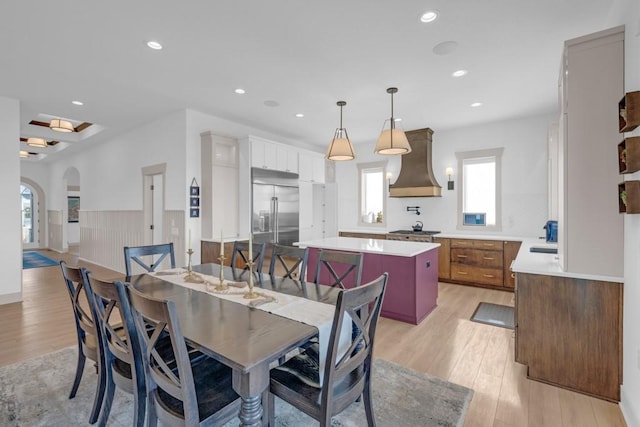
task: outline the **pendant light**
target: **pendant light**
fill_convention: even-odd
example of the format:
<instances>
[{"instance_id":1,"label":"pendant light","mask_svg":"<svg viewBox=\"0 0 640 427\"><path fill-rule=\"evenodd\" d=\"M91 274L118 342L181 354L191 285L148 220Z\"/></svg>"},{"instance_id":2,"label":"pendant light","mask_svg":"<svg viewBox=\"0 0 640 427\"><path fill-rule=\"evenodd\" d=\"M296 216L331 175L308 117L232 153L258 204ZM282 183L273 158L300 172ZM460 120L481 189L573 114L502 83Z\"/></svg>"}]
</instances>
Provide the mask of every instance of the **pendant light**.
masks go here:
<instances>
[{"instance_id":1,"label":"pendant light","mask_svg":"<svg viewBox=\"0 0 640 427\"><path fill-rule=\"evenodd\" d=\"M35 147L46 148L48 145L46 140L42 138L29 137L26 141L27 145Z\"/></svg>"},{"instance_id":2,"label":"pendant light","mask_svg":"<svg viewBox=\"0 0 640 427\"><path fill-rule=\"evenodd\" d=\"M68 120L56 119L52 119L49 126L52 130L60 132L63 132L67 133L74 132L74 128L71 122L67 121Z\"/></svg>"},{"instance_id":3,"label":"pendant light","mask_svg":"<svg viewBox=\"0 0 640 427\"><path fill-rule=\"evenodd\" d=\"M25 158L29 157L29 152L22 150L21 149L19 153L20 157L21 158Z\"/></svg>"},{"instance_id":4,"label":"pendant light","mask_svg":"<svg viewBox=\"0 0 640 427\"><path fill-rule=\"evenodd\" d=\"M337 104L340 108L340 127L336 129L335 133L327 152L326 159L336 161L353 160L355 157L353 147L348 137L347 132L342 123L342 110L346 103L345 101L338 101Z\"/></svg>"},{"instance_id":5,"label":"pendant light","mask_svg":"<svg viewBox=\"0 0 640 427\"><path fill-rule=\"evenodd\" d=\"M377 154L390 155L411 153L411 148L404 132L402 129L396 128L395 118L393 116L393 94L397 93L398 89L394 87L387 89L387 93L391 94L391 118L385 121L383 125L383 129L378 139L374 152Z\"/></svg>"}]
</instances>

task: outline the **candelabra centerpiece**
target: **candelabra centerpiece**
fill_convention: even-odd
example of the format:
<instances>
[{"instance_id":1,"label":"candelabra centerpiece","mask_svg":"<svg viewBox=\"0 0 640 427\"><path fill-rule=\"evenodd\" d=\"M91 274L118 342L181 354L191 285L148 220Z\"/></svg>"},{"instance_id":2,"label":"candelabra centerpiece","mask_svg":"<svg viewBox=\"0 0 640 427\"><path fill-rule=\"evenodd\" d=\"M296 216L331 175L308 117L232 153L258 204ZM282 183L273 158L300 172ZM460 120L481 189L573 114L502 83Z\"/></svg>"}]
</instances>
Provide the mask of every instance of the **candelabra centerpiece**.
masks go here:
<instances>
[{"instance_id":1,"label":"candelabra centerpiece","mask_svg":"<svg viewBox=\"0 0 640 427\"><path fill-rule=\"evenodd\" d=\"M192 254L194 253L193 249L189 248L191 249L187 250L188 258L187 273L184 277L183 279L187 282L194 283L203 283L204 279L193 271L192 264Z\"/></svg>"},{"instance_id":2,"label":"candelabra centerpiece","mask_svg":"<svg viewBox=\"0 0 640 427\"><path fill-rule=\"evenodd\" d=\"M219 278L219 284L214 287L214 291L219 292L225 292L229 290L229 286L225 283L224 278L224 261L226 258L222 252L218 259L220 261Z\"/></svg>"},{"instance_id":3,"label":"candelabra centerpiece","mask_svg":"<svg viewBox=\"0 0 640 427\"><path fill-rule=\"evenodd\" d=\"M249 276L248 283L249 290L244 294L244 298L247 299L252 299L260 297L260 294L254 291L254 287L253 268L254 263L252 259L249 259L249 260L246 264L248 267Z\"/></svg>"}]
</instances>

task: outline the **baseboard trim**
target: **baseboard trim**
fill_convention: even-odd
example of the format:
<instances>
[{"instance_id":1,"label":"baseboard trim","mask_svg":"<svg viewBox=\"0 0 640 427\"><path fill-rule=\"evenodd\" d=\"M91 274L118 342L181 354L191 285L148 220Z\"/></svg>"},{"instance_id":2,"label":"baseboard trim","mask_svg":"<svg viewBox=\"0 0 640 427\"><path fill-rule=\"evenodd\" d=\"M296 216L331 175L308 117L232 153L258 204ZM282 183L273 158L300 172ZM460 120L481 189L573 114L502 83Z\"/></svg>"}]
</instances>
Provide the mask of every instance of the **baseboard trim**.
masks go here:
<instances>
[{"instance_id":1,"label":"baseboard trim","mask_svg":"<svg viewBox=\"0 0 640 427\"><path fill-rule=\"evenodd\" d=\"M636 407L634 408L632 404L633 400L627 394L623 384L621 387L621 400L619 405L624 419L628 426L640 426L640 415L635 411L640 411L640 407Z\"/></svg>"},{"instance_id":2,"label":"baseboard trim","mask_svg":"<svg viewBox=\"0 0 640 427\"><path fill-rule=\"evenodd\" d=\"M22 301L22 292L20 291L21 292L0 295L0 305L8 304Z\"/></svg>"}]
</instances>

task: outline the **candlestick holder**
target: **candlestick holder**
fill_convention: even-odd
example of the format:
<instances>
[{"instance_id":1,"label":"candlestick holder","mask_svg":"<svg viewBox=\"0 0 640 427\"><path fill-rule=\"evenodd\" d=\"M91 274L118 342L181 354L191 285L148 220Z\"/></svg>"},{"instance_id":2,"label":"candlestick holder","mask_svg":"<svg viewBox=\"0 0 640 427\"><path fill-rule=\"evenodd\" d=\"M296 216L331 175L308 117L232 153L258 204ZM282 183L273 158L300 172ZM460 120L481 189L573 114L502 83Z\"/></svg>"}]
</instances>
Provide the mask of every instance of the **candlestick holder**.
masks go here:
<instances>
[{"instance_id":1,"label":"candlestick holder","mask_svg":"<svg viewBox=\"0 0 640 427\"><path fill-rule=\"evenodd\" d=\"M252 260L250 260L246 263L248 267L249 277L248 283L249 289L244 295L244 299L254 299L260 297L260 293L254 292L253 287L254 289L253 270L253 264L254 264Z\"/></svg>"},{"instance_id":2,"label":"candlestick holder","mask_svg":"<svg viewBox=\"0 0 640 427\"><path fill-rule=\"evenodd\" d=\"M228 291L229 288L227 284L225 283L224 278L224 260L227 258L223 256L225 255L221 255L217 258L220 262L219 281L220 283L214 287L214 291L221 292Z\"/></svg>"},{"instance_id":3,"label":"candlestick holder","mask_svg":"<svg viewBox=\"0 0 640 427\"><path fill-rule=\"evenodd\" d=\"M200 276L193 272L192 265L192 254L195 252L191 249L187 250L188 257L187 274L185 275L183 279L187 282L194 283L204 283L204 279Z\"/></svg>"}]
</instances>

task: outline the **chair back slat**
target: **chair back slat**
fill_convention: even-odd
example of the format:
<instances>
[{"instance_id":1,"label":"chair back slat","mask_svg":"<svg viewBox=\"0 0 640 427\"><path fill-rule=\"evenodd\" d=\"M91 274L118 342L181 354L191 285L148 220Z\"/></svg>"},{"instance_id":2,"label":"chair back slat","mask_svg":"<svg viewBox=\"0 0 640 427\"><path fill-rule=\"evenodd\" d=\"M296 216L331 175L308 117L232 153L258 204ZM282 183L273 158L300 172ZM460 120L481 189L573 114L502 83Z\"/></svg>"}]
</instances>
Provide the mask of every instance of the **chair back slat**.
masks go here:
<instances>
[{"instance_id":1,"label":"chair back slat","mask_svg":"<svg viewBox=\"0 0 640 427\"><path fill-rule=\"evenodd\" d=\"M143 350L143 359L148 375L148 391L156 393L158 388L182 402L185 420L185 425L199 425L197 399L189 354L181 329L174 303L168 300L161 300L146 295L129 286L128 293L135 321ZM173 352L159 351L158 346L163 330L168 331Z\"/></svg>"},{"instance_id":2,"label":"chair back slat","mask_svg":"<svg viewBox=\"0 0 640 427\"><path fill-rule=\"evenodd\" d=\"M366 375L370 375L370 369L372 357L375 332L380 313L388 276L385 272L377 279L359 287L341 291L338 297L330 338L323 381L322 405L327 408L333 398L334 391L332 386L357 370L361 370ZM357 328L357 332L351 334L350 346L344 353L340 353L339 346L343 320L345 319L345 314L349 315ZM358 383L358 387L364 387L364 380Z\"/></svg>"},{"instance_id":3,"label":"chair back slat","mask_svg":"<svg viewBox=\"0 0 640 427\"><path fill-rule=\"evenodd\" d=\"M296 280L305 280L308 259L309 249L305 248L293 247L274 244L273 247L271 260L269 270L269 275L275 275ZM283 269L283 272L276 271L277 265Z\"/></svg>"},{"instance_id":4,"label":"chair back slat","mask_svg":"<svg viewBox=\"0 0 640 427\"><path fill-rule=\"evenodd\" d=\"M363 253L355 253L326 250L321 249L318 253L314 279L314 283L327 285L343 289L347 289L348 277L353 277L352 282L355 287L360 286L361 282L363 263ZM330 282L322 283L328 274Z\"/></svg>"},{"instance_id":5,"label":"chair back slat","mask_svg":"<svg viewBox=\"0 0 640 427\"><path fill-rule=\"evenodd\" d=\"M60 264L64 280L70 297L79 339L86 345L87 334L93 337L96 343L98 342L98 332L92 307L92 303L91 288L86 286L83 276L83 268L70 266L64 261L60 261Z\"/></svg>"},{"instance_id":6,"label":"chair back slat","mask_svg":"<svg viewBox=\"0 0 640 427\"><path fill-rule=\"evenodd\" d=\"M156 270L160 266L168 255L170 263L170 268L175 268L176 266L174 248L173 242L170 243L132 247L126 246L124 249L125 269L127 277L131 277L134 273L133 272L132 260L147 272L151 272Z\"/></svg>"},{"instance_id":7,"label":"chair back slat","mask_svg":"<svg viewBox=\"0 0 640 427\"><path fill-rule=\"evenodd\" d=\"M247 263L249 259L249 243L244 241L234 241L230 266L234 269L242 268L243 272L249 269ZM253 260L253 273L260 283L262 283L262 270L265 252L266 250L266 243L253 243L252 252Z\"/></svg>"}]
</instances>

